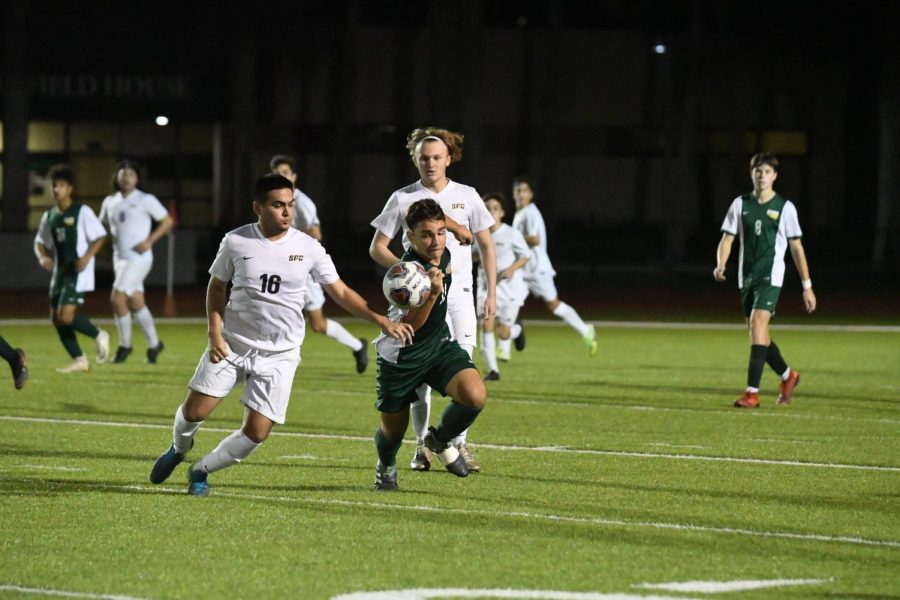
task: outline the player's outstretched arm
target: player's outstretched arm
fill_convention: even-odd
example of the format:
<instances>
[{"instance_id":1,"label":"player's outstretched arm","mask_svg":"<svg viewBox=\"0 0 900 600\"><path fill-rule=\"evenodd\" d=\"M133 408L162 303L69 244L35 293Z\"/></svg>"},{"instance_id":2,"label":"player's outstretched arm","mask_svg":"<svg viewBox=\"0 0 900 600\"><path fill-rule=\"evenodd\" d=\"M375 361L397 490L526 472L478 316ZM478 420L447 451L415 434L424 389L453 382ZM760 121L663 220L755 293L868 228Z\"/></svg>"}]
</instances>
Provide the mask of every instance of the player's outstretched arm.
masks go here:
<instances>
[{"instance_id":1,"label":"player's outstretched arm","mask_svg":"<svg viewBox=\"0 0 900 600\"><path fill-rule=\"evenodd\" d=\"M714 277L717 282L722 282L726 280L725 273L727 263L731 250L734 238L734 235L724 232L717 248L717 264L714 270Z\"/></svg>"},{"instance_id":2,"label":"player's outstretched arm","mask_svg":"<svg viewBox=\"0 0 900 600\"><path fill-rule=\"evenodd\" d=\"M805 254L805 251L799 238L789 240L789 247L794 263L802 282L803 290L803 299L805 307L808 313L814 312L816 305L816 298L812 288L808 264Z\"/></svg>"},{"instance_id":3,"label":"player's outstretched arm","mask_svg":"<svg viewBox=\"0 0 900 600\"><path fill-rule=\"evenodd\" d=\"M365 300L354 290L345 284L342 280L338 279L335 283L323 284L323 288L336 303L349 313L377 324L385 334L401 341L405 344L412 342L414 330L408 323L391 321L386 317L371 310Z\"/></svg>"},{"instance_id":4,"label":"player's outstretched arm","mask_svg":"<svg viewBox=\"0 0 900 600\"><path fill-rule=\"evenodd\" d=\"M456 222L445 213L444 217L445 221L446 229L454 235L461 245L468 245L472 243L473 239L472 232L466 227Z\"/></svg>"},{"instance_id":5,"label":"player's outstretched arm","mask_svg":"<svg viewBox=\"0 0 900 600\"><path fill-rule=\"evenodd\" d=\"M386 268L389 268L400 261L388 247L392 239L380 231L376 231L370 244L369 253L371 258L378 264Z\"/></svg>"}]
</instances>

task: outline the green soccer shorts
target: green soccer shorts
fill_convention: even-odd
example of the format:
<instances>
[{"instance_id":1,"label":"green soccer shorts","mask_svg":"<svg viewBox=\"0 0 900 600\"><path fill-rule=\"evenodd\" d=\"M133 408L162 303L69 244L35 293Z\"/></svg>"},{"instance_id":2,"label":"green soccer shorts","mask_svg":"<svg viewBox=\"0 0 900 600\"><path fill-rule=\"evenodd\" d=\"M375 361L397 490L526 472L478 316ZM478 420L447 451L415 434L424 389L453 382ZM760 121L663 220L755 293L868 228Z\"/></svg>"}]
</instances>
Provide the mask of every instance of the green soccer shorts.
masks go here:
<instances>
[{"instance_id":1,"label":"green soccer shorts","mask_svg":"<svg viewBox=\"0 0 900 600\"><path fill-rule=\"evenodd\" d=\"M56 309L63 305L70 304L80 306L84 304L84 297L82 293L76 291L76 280L64 280L54 284L51 290L50 301L51 308Z\"/></svg>"},{"instance_id":2,"label":"green soccer shorts","mask_svg":"<svg viewBox=\"0 0 900 600\"><path fill-rule=\"evenodd\" d=\"M401 359L398 363L392 363L379 356L377 360L376 375L376 397L375 406L380 412L391 413L399 413L406 409L408 405L417 400L416 390L422 383L426 383L446 397L446 386L457 373L468 368L476 368L466 352L454 340L442 342L428 359L405 362Z\"/></svg>"},{"instance_id":3,"label":"green soccer shorts","mask_svg":"<svg viewBox=\"0 0 900 600\"><path fill-rule=\"evenodd\" d=\"M770 285L766 282L750 283L745 282L744 286L741 290L741 302L745 317L749 318L754 309L761 310L767 310L774 316L777 304L780 294L782 288Z\"/></svg>"}]
</instances>

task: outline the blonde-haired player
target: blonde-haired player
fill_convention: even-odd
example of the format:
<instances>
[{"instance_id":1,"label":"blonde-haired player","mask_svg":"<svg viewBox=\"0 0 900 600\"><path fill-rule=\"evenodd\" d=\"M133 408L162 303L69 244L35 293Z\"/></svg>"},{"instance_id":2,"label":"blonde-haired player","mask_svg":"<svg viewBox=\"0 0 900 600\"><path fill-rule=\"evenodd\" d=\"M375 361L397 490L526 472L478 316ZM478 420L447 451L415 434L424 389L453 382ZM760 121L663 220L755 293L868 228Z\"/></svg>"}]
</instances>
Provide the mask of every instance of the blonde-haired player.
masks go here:
<instances>
[{"instance_id":1,"label":"blonde-haired player","mask_svg":"<svg viewBox=\"0 0 900 600\"><path fill-rule=\"evenodd\" d=\"M379 216L370 223L376 230L370 246L370 255L380 266L389 267L400 260L389 248L389 243L402 230L407 232L406 213L413 203L424 198L434 199L444 212L447 232L447 247L451 254L454 284L448 295L448 313L453 337L471 358L474 352L478 327L474 304L471 243L473 235L479 246L486 269L487 292L483 305L485 318L493 317L496 306L496 257L489 229L494 221L475 188L450 180L447 176L447 167L462 159L463 135L441 128L428 127L415 129L408 135L406 147L419 174L419 180L392 193ZM424 443L430 411L430 389L424 385L418 390L419 400L411 405L413 426L417 439L417 448L410 467L415 470L429 470L430 462ZM472 456L466 442L467 431L463 431L453 442L464 457L470 471L479 471L480 467ZM409 243L404 235L404 247L409 249Z\"/></svg>"}]
</instances>

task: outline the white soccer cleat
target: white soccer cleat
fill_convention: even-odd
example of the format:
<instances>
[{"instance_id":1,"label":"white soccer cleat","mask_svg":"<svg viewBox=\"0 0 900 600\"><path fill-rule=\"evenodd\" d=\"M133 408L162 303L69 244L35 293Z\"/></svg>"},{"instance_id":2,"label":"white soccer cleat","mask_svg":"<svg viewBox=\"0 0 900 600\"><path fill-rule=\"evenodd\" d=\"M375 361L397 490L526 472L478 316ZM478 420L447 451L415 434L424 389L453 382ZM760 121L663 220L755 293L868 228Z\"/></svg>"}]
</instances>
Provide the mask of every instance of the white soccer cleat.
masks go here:
<instances>
[{"instance_id":1,"label":"white soccer cleat","mask_svg":"<svg viewBox=\"0 0 900 600\"><path fill-rule=\"evenodd\" d=\"M55 369L57 372L65 374L79 372L88 372L90 369L90 364L86 356L82 355L72 360L67 366Z\"/></svg>"},{"instance_id":2,"label":"white soccer cleat","mask_svg":"<svg viewBox=\"0 0 900 600\"><path fill-rule=\"evenodd\" d=\"M96 360L97 364L104 364L107 360L109 356L110 346L110 338L109 333L101 329L95 340L96 346Z\"/></svg>"}]
</instances>

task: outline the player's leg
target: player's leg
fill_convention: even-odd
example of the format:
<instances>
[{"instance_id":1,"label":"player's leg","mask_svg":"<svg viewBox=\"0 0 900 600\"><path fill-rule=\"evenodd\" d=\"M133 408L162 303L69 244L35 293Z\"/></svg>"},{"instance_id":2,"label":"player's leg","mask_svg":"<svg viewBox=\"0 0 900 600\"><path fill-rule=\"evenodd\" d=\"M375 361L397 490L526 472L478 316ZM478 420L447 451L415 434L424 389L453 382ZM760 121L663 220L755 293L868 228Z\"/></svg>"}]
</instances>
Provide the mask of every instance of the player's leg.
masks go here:
<instances>
[{"instance_id":1,"label":"player's leg","mask_svg":"<svg viewBox=\"0 0 900 600\"><path fill-rule=\"evenodd\" d=\"M350 349L353 355L358 373L362 373L366 370L368 363L368 350L365 338L357 338L338 322L325 317L323 309L326 298L321 285L310 278L307 283L306 290L306 303L305 307L309 324L314 331L325 335Z\"/></svg>"},{"instance_id":2,"label":"player's leg","mask_svg":"<svg viewBox=\"0 0 900 600\"><path fill-rule=\"evenodd\" d=\"M14 383L16 389L22 389L27 381L28 373L24 350L17 348L12 348L8 342L0 335L0 356L7 361L11 369Z\"/></svg>"},{"instance_id":3,"label":"player's leg","mask_svg":"<svg viewBox=\"0 0 900 600\"><path fill-rule=\"evenodd\" d=\"M125 279L127 275L125 271L129 261L114 258L114 272L115 276L110 295L110 302L116 327L118 340L117 350L112 362L117 363L124 362L132 350L131 336L132 332L132 316L128 308Z\"/></svg>"},{"instance_id":4,"label":"player's leg","mask_svg":"<svg viewBox=\"0 0 900 600\"><path fill-rule=\"evenodd\" d=\"M487 368L488 372L484 377L486 381L492 381L500 379L496 354L495 323L495 318L482 320L482 343L481 352Z\"/></svg>"},{"instance_id":5,"label":"player's leg","mask_svg":"<svg viewBox=\"0 0 900 600\"><path fill-rule=\"evenodd\" d=\"M146 338L148 346L146 354L146 362L149 364L155 364L159 355L164 348L163 342L159 339L153 316L146 304L143 290L136 291L128 297L128 307Z\"/></svg>"},{"instance_id":6,"label":"player's leg","mask_svg":"<svg viewBox=\"0 0 900 600\"><path fill-rule=\"evenodd\" d=\"M452 339L456 340L460 348L465 351L474 367L473 359L478 323L473 296L471 292L463 289L461 293L453 293L451 288L451 294L448 298L448 317L451 323ZM481 469L467 440L468 432L467 428L457 434L451 442L463 457L469 470L477 472Z\"/></svg>"},{"instance_id":7,"label":"player's leg","mask_svg":"<svg viewBox=\"0 0 900 600\"><path fill-rule=\"evenodd\" d=\"M376 465L376 476L374 486L374 490L398 490L396 457L402 444L402 440L409 423L409 406L397 413L381 412L381 424L376 430L374 438L378 461Z\"/></svg>"},{"instance_id":8,"label":"player's leg","mask_svg":"<svg viewBox=\"0 0 900 600\"><path fill-rule=\"evenodd\" d=\"M90 371L90 364L87 358L83 353L77 340L76 333L73 323L76 312L76 302L80 299L80 295L75 292L74 285L65 287L58 297L58 302L52 316L53 322L61 342L72 360L65 367L57 368L57 372L65 374Z\"/></svg>"},{"instance_id":9,"label":"player's leg","mask_svg":"<svg viewBox=\"0 0 900 600\"><path fill-rule=\"evenodd\" d=\"M581 318L575 309L559 299L553 276L548 273L537 273L530 287L533 293L543 299L551 313L561 319L568 325L577 331L581 336L590 356L596 355L598 347L595 328L592 324L586 324Z\"/></svg>"},{"instance_id":10,"label":"player's leg","mask_svg":"<svg viewBox=\"0 0 900 600\"><path fill-rule=\"evenodd\" d=\"M98 364L102 364L106 361L109 351L109 334L105 331L96 327L87 316L77 312L77 308L78 304L73 304L73 310L70 324L74 331L90 337L95 341L96 349L96 360Z\"/></svg>"},{"instance_id":11,"label":"player's leg","mask_svg":"<svg viewBox=\"0 0 900 600\"><path fill-rule=\"evenodd\" d=\"M768 340L766 362L780 378L779 393L776 404L785 405L791 402L794 389L800 381L800 372L790 368L782 356L779 347L770 337L767 323L765 335ZM781 289L780 287L765 286L760 289L756 305L767 308L770 314L770 319L774 316Z\"/></svg>"},{"instance_id":12,"label":"player's leg","mask_svg":"<svg viewBox=\"0 0 900 600\"><path fill-rule=\"evenodd\" d=\"M397 475L396 456L401 446L410 419L410 404L417 399L417 387L422 378L424 365L391 363L379 356L377 360L376 391L376 400L375 405L380 414L380 424L374 435L377 458L374 490L397 490ZM431 460L425 459L424 468L416 470L429 470Z\"/></svg>"}]
</instances>

